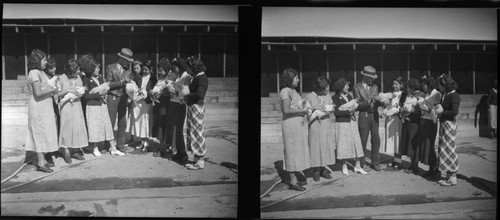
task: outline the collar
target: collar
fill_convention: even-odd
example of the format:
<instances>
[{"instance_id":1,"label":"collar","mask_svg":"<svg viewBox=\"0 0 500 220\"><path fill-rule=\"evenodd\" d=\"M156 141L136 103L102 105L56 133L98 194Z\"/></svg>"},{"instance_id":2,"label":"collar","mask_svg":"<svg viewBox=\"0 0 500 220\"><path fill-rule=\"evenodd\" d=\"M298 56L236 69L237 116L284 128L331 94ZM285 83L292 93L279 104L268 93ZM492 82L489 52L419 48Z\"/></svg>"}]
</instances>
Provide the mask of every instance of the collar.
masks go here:
<instances>
[{"instance_id":1,"label":"collar","mask_svg":"<svg viewBox=\"0 0 500 220\"><path fill-rule=\"evenodd\" d=\"M116 64L118 68L119 69L123 69L123 67L117 62Z\"/></svg>"},{"instance_id":2,"label":"collar","mask_svg":"<svg viewBox=\"0 0 500 220\"><path fill-rule=\"evenodd\" d=\"M497 89L493 88L491 89L496 93L497 93Z\"/></svg>"},{"instance_id":3,"label":"collar","mask_svg":"<svg viewBox=\"0 0 500 220\"><path fill-rule=\"evenodd\" d=\"M206 74L203 72L201 72L197 74L196 77Z\"/></svg>"},{"instance_id":4,"label":"collar","mask_svg":"<svg viewBox=\"0 0 500 220\"><path fill-rule=\"evenodd\" d=\"M455 90L453 90L449 92L445 95L448 95L453 93L457 91Z\"/></svg>"},{"instance_id":5,"label":"collar","mask_svg":"<svg viewBox=\"0 0 500 220\"><path fill-rule=\"evenodd\" d=\"M360 83L366 88L370 87L369 86L368 84L363 81Z\"/></svg>"}]
</instances>

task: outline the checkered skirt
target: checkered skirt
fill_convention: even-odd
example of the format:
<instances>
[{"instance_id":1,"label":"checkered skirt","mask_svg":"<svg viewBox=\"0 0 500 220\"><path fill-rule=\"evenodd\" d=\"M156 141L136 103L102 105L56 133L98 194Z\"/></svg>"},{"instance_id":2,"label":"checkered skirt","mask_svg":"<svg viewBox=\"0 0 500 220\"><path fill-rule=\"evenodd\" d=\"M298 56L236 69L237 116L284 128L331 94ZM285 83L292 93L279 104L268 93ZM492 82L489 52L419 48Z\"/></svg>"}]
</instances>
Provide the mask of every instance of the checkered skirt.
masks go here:
<instances>
[{"instance_id":1,"label":"checkered skirt","mask_svg":"<svg viewBox=\"0 0 500 220\"><path fill-rule=\"evenodd\" d=\"M457 133L457 123L452 121L441 121L439 129L439 135L438 158L438 165L441 172L445 171L452 172L458 172L459 166L458 159L458 155L456 151L456 143L455 141Z\"/></svg>"},{"instance_id":2,"label":"checkered skirt","mask_svg":"<svg viewBox=\"0 0 500 220\"><path fill-rule=\"evenodd\" d=\"M186 144L187 150L193 152L195 156L201 157L205 156L206 152L206 148L205 137L203 133L204 132L204 128L203 124L205 111L204 105L192 104L194 105L188 105L187 111L186 132L187 137L186 140Z\"/></svg>"}]
</instances>

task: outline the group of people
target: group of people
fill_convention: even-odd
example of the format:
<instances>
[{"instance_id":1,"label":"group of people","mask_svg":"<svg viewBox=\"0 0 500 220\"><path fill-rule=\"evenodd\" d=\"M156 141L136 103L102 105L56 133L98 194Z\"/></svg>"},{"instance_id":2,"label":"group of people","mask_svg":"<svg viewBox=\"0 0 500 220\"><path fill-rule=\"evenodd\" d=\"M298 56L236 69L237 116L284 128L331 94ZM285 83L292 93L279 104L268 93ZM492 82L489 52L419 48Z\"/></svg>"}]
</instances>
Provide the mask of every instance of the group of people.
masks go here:
<instances>
[{"instance_id":1,"label":"group of people","mask_svg":"<svg viewBox=\"0 0 500 220\"><path fill-rule=\"evenodd\" d=\"M78 59L70 59L65 63L63 73L57 75L56 62L40 49L32 50L28 60L28 89L30 96L28 111L28 126L25 150L37 152L37 171L50 173L55 165L52 156L61 156L66 163L72 163L72 159L85 160L82 148L87 148L97 157L109 150L110 155L123 156L127 153L125 149L126 143L125 137L128 130L132 136L130 143L137 137L141 139L141 143L136 149L144 152L151 151L149 144L153 137L159 138L160 148L154 151L153 156L167 158L192 170L204 170L204 158L206 151L203 122L205 113L204 98L208 88L208 79L205 73L207 66L197 57L167 59L163 57L157 65L158 74L154 74L154 66L151 61L142 62L133 60L133 51L124 47L118 54L118 60L106 67L105 81L101 73L100 64L90 55L84 55ZM189 161L187 150L194 153L194 162ZM182 131L186 120L186 138ZM113 132L116 123L118 128L116 134Z\"/></svg>"},{"instance_id":2,"label":"group of people","mask_svg":"<svg viewBox=\"0 0 500 220\"><path fill-rule=\"evenodd\" d=\"M378 78L375 67L365 66L361 72L363 76L361 81L352 87L351 96L351 82L342 77L333 84L334 96L329 95L330 88L328 79L321 76L313 81L313 91L304 99L295 89L299 82L298 72L291 68L285 69L280 78L280 100L282 112L282 133L284 145L284 168L290 176L289 188L293 190L304 191L307 183L304 179L299 180L296 176L304 176L303 171L311 168L313 172L313 181L319 181L321 177L331 179L327 166L335 164L337 159L342 161L341 173L348 175L347 159L355 159L354 172L364 174L371 169L381 171L379 154L380 146L379 119L385 117L385 137L384 152L394 153L394 159L388 165L394 169L404 169L404 173L419 174L419 162L430 166L423 176L437 182L443 186L453 186L457 184L457 173L459 166L455 140L457 133L457 117L461 99L456 91L458 86L455 80L448 75L444 74L435 79L429 76L424 76L420 79L412 78L405 82L399 77L392 79L392 93L380 93L374 81ZM365 159L369 135L371 138L370 167ZM402 155L410 157L410 165L403 166ZM439 144L435 148L435 141L439 132ZM440 176L445 170L447 174L445 179Z\"/></svg>"}]
</instances>

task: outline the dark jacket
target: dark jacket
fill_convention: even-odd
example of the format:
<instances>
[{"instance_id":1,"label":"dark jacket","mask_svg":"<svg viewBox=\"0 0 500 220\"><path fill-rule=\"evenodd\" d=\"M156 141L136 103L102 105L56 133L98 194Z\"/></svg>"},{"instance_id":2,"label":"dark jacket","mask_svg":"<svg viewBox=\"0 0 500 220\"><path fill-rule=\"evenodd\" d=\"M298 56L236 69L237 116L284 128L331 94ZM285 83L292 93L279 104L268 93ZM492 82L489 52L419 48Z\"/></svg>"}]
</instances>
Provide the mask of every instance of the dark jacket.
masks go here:
<instances>
[{"instance_id":1,"label":"dark jacket","mask_svg":"<svg viewBox=\"0 0 500 220\"><path fill-rule=\"evenodd\" d=\"M145 101L147 104L151 104L152 103L151 96L151 91L154 87L155 86L157 81L155 76L152 74L150 74L150 78L148 83L146 86L146 90L148 94L147 99L146 97ZM142 83L142 75L138 75L140 74L134 76L133 80L139 88L141 87Z\"/></svg>"},{"instance_id":2,"label":"dark jacket","mask_svg":"<svg viewBox=\"0 0 500 220\"><path fill-rule=\"evenodd\" d=\"M83 85L87 88L84 95L83 94L83 99L86 100L86 105L100 106L103 103L102 96L97 93L92 94L88 93L94 88L99 86L98 85L91 77L86 77L83 81ZM99 75L98 82L99 80L99 85L103 84L104 82L103 78L100 76Z\"/></svg>"},{"instance_id":3,"label":"dark jacket","mask_svg":"<svg viewBox=\"0 0 500 220\"><path fill-rule=\"evenodd\" d=\"M114 64L109 64L106 68L106 78L109 83L110 88L109 93L113 95L118 96L126 95L125 86L126 82L122 82L121 80L126 79L131 79L131 72L128 70L123 69L123 73L119 71L117 64L118 63L112 63ZM126 67L121 67L124 68Z\"/></svg>"},{"instance_id":4,"label":"dark jacket","mask_svg":"<svg viewBox=\"0 0 500 220\"><path fill-rule=\"evenodd\" d=\"M350 119L355 115L351 114L348 110L343 111L339 111L339 107L344 104L353 99L353 97L349 94L347 94L347 96L348 100L346 100L339 94L341 93L337 93L331 97L335 106L335 110L334 114L336 118L336 122L349 122L353 119Z\"/></svg>"},{"instance_id":5,"label":"dark jacket","mask_svg":"<svg viewBox=\"0 0 500 220\"><path fill-rule=\"evenodd\" d=\"M460 96L457 92L453 92L453 93L445 95L444 99L441 103L443 110L443 111L440 116L440 120L443 121L456 121L456 117L458 114L461 100Z\"/></svg>"},{"instance_id":6,"label":"dark jacket","mask_svg":"<svg viewBox=\"0 0 500 220\"><path fill-rule=\"evenodd\" d=\"M191 105L195 104L200 105L204 105L204 100L206 93L208 89L208 78L205 73L201 75L197 76L194 77L189 86L190 94L186 95L187 101L187 105Z\"/></svg>"}]
</instances>

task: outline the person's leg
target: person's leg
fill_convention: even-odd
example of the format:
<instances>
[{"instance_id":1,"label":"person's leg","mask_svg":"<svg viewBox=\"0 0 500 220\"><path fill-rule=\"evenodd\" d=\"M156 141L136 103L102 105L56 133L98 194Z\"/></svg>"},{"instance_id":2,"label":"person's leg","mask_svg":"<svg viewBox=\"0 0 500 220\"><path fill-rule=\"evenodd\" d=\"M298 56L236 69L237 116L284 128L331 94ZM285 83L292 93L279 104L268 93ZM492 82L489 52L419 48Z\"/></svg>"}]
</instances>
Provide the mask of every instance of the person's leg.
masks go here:
<instances>
[{"instance_id":1,"label":"person's leg","mask_svg":"<svg viewBox=\"0 0 500 220\"><path fill-rule=\"evenodd\" d=\"M111 123L112 130L114 131L115 124L118 111L118 107L119 101L120 101L118 97L114 95L108 95L107 100L107 107ZM115 134L114 136L115 140L117 136Z\"/></svg>"},{"instance_id":2,"label":"person's leg","mask_svg":"<svg viewBox=\"0 0 500 220\"><path fill-rule=\"evenodd\" d=\"M346 159L342 159L342 172L344 175L348 175L348 169L346 161Z\"/></svg>"},{"instance_id":3,"label":"person's leg","mask_svg":"<svg viewBox=\"0 0 500 220\"><path fill-rule=\"evenodd\" d=\"M123 152L124 153L126 153L124 148L125 140L125 133L127 122L126 114L127 110L127 95L125 94L120 97L120 99L118 105L118 111L117 109L118 115L118 125L117 140L116 138L117 144L117 149Z\"/></svg>"},{"instance_id":4,"label":"person's leg","mask_svg":"<svg viewBox=\"0 0 500 220\"><path fill-rule=\"evenodd\" d=\"M49 168L49 167L45 165L44 153L40 152L37 152L37 171L39 171L49 173L53 172L53 170Z\"/></svg>"},{"instance_id":5,"label":"person's leg","mask_svg":"<svg viewBox=\"0 0 500 220\"><path fill-rule=\"evenodd\" d=\"M184 123L186 116L186 106L184 105L179 105L178 111L178 114L175 120L175 124L176 132L174 137L175 148L176 150L175 161L181 164L186 164L188 160L188 156L186 152L186 147L185 145L183 131Z\"/></svg>"},{"instance_id":6,"label":"person's leg","mask_svg":"<svg viewBox=\"0 0 500 220\"><path fill-rule=\"evenodd\" d=\"M190 120L191 120L193 129L191 131L189 135L191 139L191 144L192 144L191 148L194 153L194 159L195 165L188 164L188 169L204 169L204 160L203 158L206 154L206 144L204 134L203 135L204 130L203 123L205 110L203 105L196 105L196 104L189 107L192 112Z\"/></svg>"},{"instance_id":7,"label":"person's leg","mask_svg":"<svg viewBox=\"0 0 500 220\"><path fill-rule=\"evenodd\" d=\"M367 172L361 167L360 163L359 158L356 158L354 172L357 172L361 174L367 174Z\"/></svg>"},{"instance_id":8,"label":"person's leg","mask_svg":"<svg viewBox=\"0 0 500 220\"><path fill-rule=\"evenodd\" d=\"M367 143L370 130L370 128L368 127L359 127L359 132L364 155L365 155L364 157L360 157L361 168L362 166L363 168L366 164L366 162L365 158L367 154L366 155L367 147ZM372 162L373 164L373 161Z\"/></svg>"},{"instance_id":9,"label":"person's leg","mask_svg":"<svg viewBox=\"0 0 500 220\"><path fill-rule=\"evenodd\" d=\"M89 142L89 143L93 148L93 155L97 157L100 157L101 155L101 154L98 147L97 142Z\"/></svg>"},{"instance_id":10,"label":"person's leg","mask_svg":"<svg viewBox=\"0 0 500 220\"><path fill-rule=\"evenodd\" d=\"M373 117L369 120L371 121L370 125L371 139L371 154L372 166L377 166L378 170L379 169L378 167L380 163L379 154L380 145L379 126L378 118L377 117L376 119L374 114L369 114Z\"/></svg>"},{"instance_id":11,"label":"person's leg","mask_svg":"<svg viewBox=\"0 0 500 220\"><path fill-rule=\"evenodd\" d=\"M296 176L296 172L288 172L290 177L290 182L289 189L295 190L298 191L304 191L306 190L302 185L301 187L298 183L298 180Z\"/></svg>"}]
</instances>

